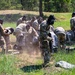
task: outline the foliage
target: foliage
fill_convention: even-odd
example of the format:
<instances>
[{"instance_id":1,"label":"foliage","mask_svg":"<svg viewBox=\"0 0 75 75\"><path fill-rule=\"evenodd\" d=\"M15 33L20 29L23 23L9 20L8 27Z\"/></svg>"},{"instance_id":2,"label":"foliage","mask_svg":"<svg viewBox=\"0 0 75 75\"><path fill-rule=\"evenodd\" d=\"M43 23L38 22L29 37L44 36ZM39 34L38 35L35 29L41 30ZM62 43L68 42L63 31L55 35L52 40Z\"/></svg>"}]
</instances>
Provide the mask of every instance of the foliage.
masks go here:
<instances>
[{"instance_id":1,"label":"foliage","mask_svg":"<svg viewBox=\"0 0 75 75\"><path fill-rule=\"evenodd\" d=\"M0 10L11 9L21 9L22 6L21 5L20 0L0 0Z\"/></svg>"},{"instance_id":2,"label":"foliage","mask_svg":"<svg viewBox=\"0 0 75 75\"><path fill-rule=\"evenodd\" d=\"M75 0L71 0L71 2L72 10L75 11Z\"/></svg>"},{"instance_id":3,"label":"foliage","mask_svg":"<svg viewBox=\"0 0 75 75\"><path fill-rule=\"evenodd\" d=\"M21 4L22 4L22 9L25 9L25 10L38 10L37 6L38 7L38 0L21 0ZM37 9L36 8L37 8Z\"/></svg>"},{"instance_id":4,"label":"foliage","mask_svg":"<svg viewBox=\"0 0 75 75\"><path fill-rule=\"evenodd\" d=\"M31 11L29 10L34 11L38 11L41 7L42 9L43 10L47 12L70 12L75 11L75 5L74 7L75 3L75 0L61 0L63 1L59 0L41 0L42 2L42 7L39 6L40 2L40 0L0 0L0 10L11 9L18 9L27 10Z\"/></svg>"}]
</instances>

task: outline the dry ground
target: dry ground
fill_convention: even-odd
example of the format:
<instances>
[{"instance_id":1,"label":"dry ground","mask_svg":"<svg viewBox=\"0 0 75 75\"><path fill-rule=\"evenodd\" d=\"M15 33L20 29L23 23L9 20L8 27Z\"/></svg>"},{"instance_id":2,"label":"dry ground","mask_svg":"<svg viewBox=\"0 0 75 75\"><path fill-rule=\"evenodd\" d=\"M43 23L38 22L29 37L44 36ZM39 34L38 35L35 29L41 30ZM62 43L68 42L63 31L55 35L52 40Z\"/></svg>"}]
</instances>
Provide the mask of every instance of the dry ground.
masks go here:
<instances>
[{"instance_id":1,"label":"dry ground","mask_svg":"<svg viewBox=\"0 0 75 75\"><path fill-rule=\"evenodd\" d=\"M34 47L31 45L32 46L24 47L23 50L20 50L22 53L16 54L17 59L21 60L20 61L18 64L18 66L23 66L29 64L36 64L38 60L42 58L41 55L40 49L38 47ZM11 40L12 47L14 45L16 40L15 36L12 35L10 40ZM12 49L12 50L9 51L13 51L11 52L16 51ZM19 50L15 50L17 51L19 51ZM11 53L13 54L15 53Z\"/></svg>"},{"instance_id":2,"label":"dry ground","mask_svg":"<svg viewBox=\"0 0 75 75\"><path fill-rule=\"evenodd\" d=\"M0 13L1 15L6 14L4 15L9 14L30 14L39 15L39 12L34 11L36 12L33 11L29 11L17 10L0 10Z\"/></svg>"}]
</instances>

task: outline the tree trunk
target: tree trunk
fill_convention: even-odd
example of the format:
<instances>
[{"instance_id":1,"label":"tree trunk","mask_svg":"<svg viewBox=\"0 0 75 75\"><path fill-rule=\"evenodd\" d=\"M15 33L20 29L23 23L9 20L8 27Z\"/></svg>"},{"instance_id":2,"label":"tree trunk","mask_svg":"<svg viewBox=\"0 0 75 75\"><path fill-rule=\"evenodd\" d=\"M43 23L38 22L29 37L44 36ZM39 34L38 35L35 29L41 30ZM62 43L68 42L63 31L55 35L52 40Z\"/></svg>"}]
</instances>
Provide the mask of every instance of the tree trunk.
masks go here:
<instances>
[{"instance_id":1,"label":"tree trunk","mask_svg":"<svg viewBox=\"0 0 75 75\"><path fill-rule=\"evenodd\" d=\"M43 16L42 5L42 0L39 0L39 14L42 18Z\"/></svg>"}]
</instances>

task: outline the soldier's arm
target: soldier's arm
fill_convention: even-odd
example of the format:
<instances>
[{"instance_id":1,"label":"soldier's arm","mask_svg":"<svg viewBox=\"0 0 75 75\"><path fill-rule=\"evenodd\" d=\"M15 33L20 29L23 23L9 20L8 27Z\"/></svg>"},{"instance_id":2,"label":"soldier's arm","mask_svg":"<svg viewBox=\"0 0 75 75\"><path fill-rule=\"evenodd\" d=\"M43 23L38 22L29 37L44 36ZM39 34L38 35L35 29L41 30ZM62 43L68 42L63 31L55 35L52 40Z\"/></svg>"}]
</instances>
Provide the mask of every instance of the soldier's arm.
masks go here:
<instances>
[{"instance_id":1,"label":"soldier's arm","mask_svg":"<svg viewBox=\"0 0 75 75\"><path fill-rule=\"evenodd\" d=\"M2 35L4 36L8 36L9 34L4 32L4 30L2 26L0 26L0 30Z\"/></svg>"},{"instance_id":2,"label":"soldier's arm","mask_svg":"<svg viewBox=\"0 0 75 75\"><path fill-rule=\"evenodd\" d=\"M51 37L47 36L47 40L52 41L53 39Z\"/></svg>"},{"instance_id":3,"label":"soldier's arm","mask_svg":"<svg viewBox=\"0 0 75 75\"><path fill-rule=\"evenodd\" d=\"M33 32L35 36L39 36L35 29L33 27Z\"/></svg>"}]
</instances>

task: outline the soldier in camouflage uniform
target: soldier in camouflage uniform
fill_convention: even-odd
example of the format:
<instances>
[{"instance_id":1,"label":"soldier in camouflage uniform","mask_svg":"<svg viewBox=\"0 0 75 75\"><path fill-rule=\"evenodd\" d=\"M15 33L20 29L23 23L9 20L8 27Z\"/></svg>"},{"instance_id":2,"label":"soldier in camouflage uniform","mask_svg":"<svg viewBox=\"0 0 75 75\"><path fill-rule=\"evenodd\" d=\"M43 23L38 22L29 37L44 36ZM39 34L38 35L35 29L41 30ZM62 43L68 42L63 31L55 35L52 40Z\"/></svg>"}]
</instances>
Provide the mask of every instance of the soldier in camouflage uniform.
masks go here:
<instances>
[{"instance_id":1,"label":"soldier in camouflage uniform","mask_svg":"<svg viewBox=\"0 0 75 75\"><path fill-rule=\"evenodd\" d=\"M75 31L75 12L72 13L72 18L70 20L70 26L72 31Z\"/></svg>"},{"instance_id":2,"label":"soldier in camouflage uniform","mask_svg":"<svg viewBox=\"0 0 75 75\"><path fill-rule=\"evenodd\" d=\"M3 30L1 24L0 25L0 48L1 46L3 53L5 51L4 46L4 41L2 36L3 36L2 32L3 34Z\"/></svg>"},{"instance_id":3,"label":"soldier in camouflage uniform","mask_svg":"<svg viewBox=\"0 0 75 75\"><path fill-rule=\"evenodd\" d=\"M22 49L25 45L25 35L24 37L26 30L26 24L25 23L21 23L15 28L14 33L14 34L16 38L16 43L13 48L15 49L22 50Z\"/></svg>"},{"instance_id":4,"label":"soldier in camouflage uniform","mask_svg":"<svg viewBox=\"0 0 75 75\"><path fill-rule=\"evenodd\" d=\"M3 22L4 21L0 19L0 47L1 47L3 52L5 53L7 51L7 47L11 44L7 43L10 42L9 39L9 33L6 33L3 28L2 26ZM6 47L6 51L4 48L4 41L5 39ZM7 36L8 38L6 41ZM4 38L4 39L3 40L3 38ZM8 41L7 42L7 40L8 40ZM8 45L7 46L7 44L8 44Z\"/></svg>"},{"instance_id":5,"label":"soldier in camouflage uniform","mask_svg":"<svg viewBox=\"0 0 75 75\"><path fill-rule=\"evenodd\" d=\"M57 27L55 30L55 34L57 35L59 43L59 45L61 48L65 48L66 35L66 33L63 27Z\"/></svg>"},{"instance_id":6,"label":"soldier in camouflage uniform","mask_svg":"<svg viewBox=\"0 0 75 75\"><path fill-rule=\"evenodd\" d=\"M25 22L26 24L27 19L25 15L23 16L22 17L18 19L17 23L16 27L17 26L21 23Z\"/></svg>"},{"instance_id":7,"label":"soldier in camouflage uniform","mask_svg":"<svg viewBox=\"0 0 75 75\"><path fill-rule=\"evenodd\" d=\"M49 33L50 25L53 24L55 19L53 15L50 15L47 21L47 22L42 22L40 26L40 42L41 46L42 54L44 58L44 65L43 63L44 67L48 62L49 64L50 58L50 51L49 42L53 40L51 39L53 38L49 37ZM51 21L53 22L48 22L50 21ZM49 20L50 19L52 20Z\"/></svg>"}]
</instances>

